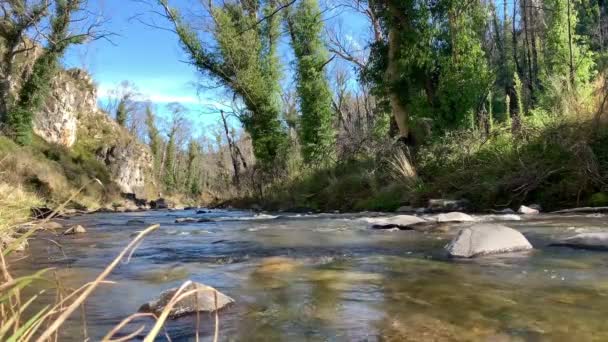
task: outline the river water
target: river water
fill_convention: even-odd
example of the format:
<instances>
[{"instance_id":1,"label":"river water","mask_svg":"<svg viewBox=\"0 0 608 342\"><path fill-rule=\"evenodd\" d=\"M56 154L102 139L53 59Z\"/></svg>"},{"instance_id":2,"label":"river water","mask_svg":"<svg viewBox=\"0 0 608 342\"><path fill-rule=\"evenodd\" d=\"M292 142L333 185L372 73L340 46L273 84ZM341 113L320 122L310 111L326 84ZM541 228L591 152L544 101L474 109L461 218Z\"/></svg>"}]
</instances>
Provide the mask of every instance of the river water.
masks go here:
<instances>
[{"instance_id":1,"label":"river water","mask_svg":"<svg viewBox=\"0 0 608 342\"><path fill-rule=\"evenodd\" d=\"M76 288L96 277L146 224L161 223L161 228L147 237L128 263L121 264L109 277L115 284L101 286L86 303L86 331L91 341L96 341L124 318L166 289L177 286L189 279L207 284L234 298L236 304L220 312L220 341L608 341L608 253L548 246L552 241L581 232L608 230L608 219L600 215L562 216L539 216L518 221L501 223L520 230L536 248L533 252L480 258L472 260L451 260L444 255L443 247L458 230L458 223L447 233L423 233L411 231L382 231L370 229L359 214L256 216L251 212L217 211L198 215L193 211L154 211L138 213L86 215L65 220L65 225L82 224L89 232L78 236L41 236L31 242L27 258L12 263L13 273L21 274L53 266L63 288ZM169 321L166 332L174 342L195 340L196 320L191 316ZM77 313L62 331L61 341L83 341L82 313ZM201 340L213 340L213 316L202 315L199 328ZM175 224L178 217L207 217L215 222ZM50 290L39 302L52 302L54 295ZM52 238L62 245L62 252L55 245L41 238ZM126 224L130 220L143 220L145 224ZM125 334L139 325L125 327Z\"/></svg>"}]
</instances>

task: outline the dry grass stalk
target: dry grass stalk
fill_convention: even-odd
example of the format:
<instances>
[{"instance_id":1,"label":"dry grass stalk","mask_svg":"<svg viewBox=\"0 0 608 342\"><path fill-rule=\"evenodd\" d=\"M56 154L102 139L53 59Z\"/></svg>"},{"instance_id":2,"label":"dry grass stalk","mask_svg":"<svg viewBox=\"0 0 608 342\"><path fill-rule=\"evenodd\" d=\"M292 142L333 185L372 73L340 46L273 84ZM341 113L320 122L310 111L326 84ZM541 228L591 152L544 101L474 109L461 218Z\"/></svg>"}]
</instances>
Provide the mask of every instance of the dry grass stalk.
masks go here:
<instances>
[{"instance_id":1,"label":"dry grass stalk","mask_svg":"<svg viewBox=\"0 0 608 342\"><path fill-rule=\"evenodd\" d=\"M90 285L86 287L82 294L67 307L41 335L36 341L43 342L50 338L52 334L58 330L58 329L81 304L87 299L100 283L104 281L105 279L128 253L148 234L160 227L160 225L156 224L139 233L137 237L133 240L127 246L106 268Z\"/></svg>"},{"instance_id":2,"label":"dry grass stalk","mask_svg":"<svg viewBox=\"0 0 608 342\"><path fill-rule=\"evenodd\" d=\"M185 289L193 283L190 281L183 283L175 293L171 300L164 308L153 327L144 340L144 342L153 342L158 335L161 329L168 318L174 306L185 298L209 290L195 289L182 293ZM215 319L214 342L218 342L219 332L219 317L217 303L217 291L213 290L215 303Z\"/></svg>"},{"instance_id":3,"label":"dry grass stalk","mask_svg":"<svg viewBox=\"0 0 608 342\"><path fill-rule=\"evenodd\" d=\"M393 156L389 161L389 164L393 173L393 177L397 180L404 183L408 188L413 186L416 182L418 178L416 170L410 159L402 149L398 149Z\"/></svg>"}]
</instances>

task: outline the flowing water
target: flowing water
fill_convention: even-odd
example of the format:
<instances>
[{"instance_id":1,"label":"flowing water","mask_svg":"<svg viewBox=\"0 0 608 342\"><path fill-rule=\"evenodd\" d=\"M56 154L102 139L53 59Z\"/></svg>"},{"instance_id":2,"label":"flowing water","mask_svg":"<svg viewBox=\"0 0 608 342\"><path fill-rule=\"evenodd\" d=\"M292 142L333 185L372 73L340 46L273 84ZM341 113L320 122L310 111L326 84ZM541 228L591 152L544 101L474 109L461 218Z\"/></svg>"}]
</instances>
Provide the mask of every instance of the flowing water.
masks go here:
<instances>
[{"instance_id":1,"label":"flowing water","mask_svg":"<svg viewBox=\"0 0 608 342\"><path fill-rule=\"evenodd\" d=\"M87 215L66 220L65 224L81 224L89 230L84 235L51 237L62 245L62 251L41 237L30 242L29 257L12 263L13 272L21 274L53 266L62 286L75 288L95 278L128 243L135 232L144 229L146 224L161 223L161 228L146 238L128 263L121 264L109 277L115 284L101 286L87 302L85 307L87 331L91 341L96 341L124 318L137 311L140 305L158 296L161 291L177 286L189 279L207 284L234 298L236 304L220 312L220 340L229 341L608 341L608 252L596 252L549 246L552 241L584 231L608 230L608 219L600 215L572 216L540 216L520 221L502 223L521 231L535 247L534 252L453 261L445 256L443 247L457 231L458 224L448 233L423 233L411 231L374 231L357 215L307 215L261 216L239 211L214 211L199 216L193 211L155 212ZM168 321L167 333L173 341L194 341L197 322L193 316ZM62 333L61 341L83 341L82 313L77 313ZM206 314L201 317L199 329L202 340L212 340L214 317ZM176 217L208 217L216 222L175 224ZM126 224L134 219L143 220L145 224ZM127 334L140 325L132 325L125 328ZM49 293L42 301L53 301Z\"/></svg>"}]
</instances>

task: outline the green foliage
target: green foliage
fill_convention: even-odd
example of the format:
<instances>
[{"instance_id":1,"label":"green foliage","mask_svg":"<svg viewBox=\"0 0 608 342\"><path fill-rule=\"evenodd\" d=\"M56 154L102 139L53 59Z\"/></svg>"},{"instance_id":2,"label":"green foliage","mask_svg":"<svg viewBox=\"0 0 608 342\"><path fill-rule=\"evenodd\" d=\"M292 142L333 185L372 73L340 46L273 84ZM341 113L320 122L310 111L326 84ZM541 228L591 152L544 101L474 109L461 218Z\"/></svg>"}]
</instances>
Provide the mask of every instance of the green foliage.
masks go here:
<instances>
[{"instance_id":1,"label":"green foliage","mask_svg":"<svg viewBox=\"0 0 608 342\"><path fill-rule=\"evenodd\" d=\"M80 8L82 4L80 0L57 0L55 6L55 16L50 20L51 30L47 44L41 56L34 62L31 74L25 81L21 88L15 106L8 110L6 121L16 141L24 146L32 142L32 125L33 113L41 109L47 96L50 92L51 82L59 68L59 61L70 45L84 42L85 35L71 35L69 31L73 12Z\"/></svg>"},{"instance_id":2,"label":"green foliage","mask_svg":"<svg viewBox=\"0 0 608 342\"><path fill-rule=\"evenodd\" d=\"M438 38L447 42L447 48L440 52L439 67L440 71L437 94L439 105L435 114L437 123L441 128L475 127L476 112L485 99L493 82L493 76L490 72L478 28L483 9L479 1L473 4L454 1L450 1L445 12L446 18Z\"/></svg>"},{"instance_id":3,"label":"green foliage","mask_svg":"<svg viewBox=\"0 0 608 342\"><path fill-rule=\"evenodd\" d=\"M146 115L145 122L147 130L148 138L148 143L152 153L154 160L154 171L157 176L159 173L160 165L162 157L162 138L156 124L156 119L151 107L147 105L146 110Z\"/></svg>"},{"instance_id":4,"label":"green foliage","mask_svg":"<svg viewBox=\"0 0 608 342\"><path fill-rule=\"evenodd\" d=\"M591 196L589 203L593 206L608 206L608 193L602 192L598 193L596 193Z\"/></svg>"},{"instance_id":5,"label":"green foliage","mask_svg":"<svg viewBox=\"0 0 608 342\"><path fill-rule=\"evenodd\" d=\"M127 99L123 98L119 101L119 103L116 110L116 121L120 126L125 127L127 122L128 117L128 113L126 100Z\"/></svg>"},{"instance_id":6,"label":"green foliage","mask_svg":"<svg viewBox=\"0 0 608 342\"><path fill-rule=\"evenodd\" d=\"M255 156L265 170L280 170L288 149L288 141L286 131L279 120L281 112L280 103L280 70L277 54L277 48L279 36L280 15L276 14L259 23L257 22L260 15L274 13L278 3L271 1L255 1L246 6L235 3L229 3L213 8L211 13L216 24L213 32L213 36L218 46L218 53L211 53L206 49L193 28L185 22L176 10L169 7L166 0L158 0L164 7L175 27L184 49L200 72L211 76L222 85L235 92L248 110L239 117L245 128L251 136Z\"/></svg>"},{"instance_id":7,"label":"green foliage","mask_svg":"<svg viewBox=\"0 0 608 342\"><path fill-rule=\"evenodd\" d=\"M547 29L545 43L544 71L541 74L541 82L545 83L550 82L550 77L558 77L568 81L572 75L573 86L578 87L585 86L589 81L592 75L594 64L591 53L585 41L575 31L578 21L577 11L573 0L545 0L543 4L548 8L547 12ZM574 74L570 75L571 60ZM568 6L570 3L570 15L568 15ZM569 34L569 27L570 29L571 40Z\"/></svg>"},{"instance_id":8,"label":"green foliage","mask_svg":"<svg viewBox=\"0 0 608 342\"><path fill-rule=\"evenodd\" d=\"M305 162L317 166L332 160L335 152L335 134L333 126L332 96L324 69L328 59L328 55L321 37L323 30L323 24L317 0L302 0L296 11L287 18L288 26L292 39L292 44L297 61L297 89L301 113L300 136L302 151Z\"/></svg>"},{"instance_id":9,"label":"green foliage","mask_svg":"<svg viewBox=\"0 0 608 342\"><path fill-rule=\"evenodd\" d=\"M176 145L175 138L176 131L172 130L169 135L165 151L164 170L163 176L163 180L165 187L169 190L174 190L176 183L176 179L175 168L177 148Z\"/></svg>"}]
</instances>

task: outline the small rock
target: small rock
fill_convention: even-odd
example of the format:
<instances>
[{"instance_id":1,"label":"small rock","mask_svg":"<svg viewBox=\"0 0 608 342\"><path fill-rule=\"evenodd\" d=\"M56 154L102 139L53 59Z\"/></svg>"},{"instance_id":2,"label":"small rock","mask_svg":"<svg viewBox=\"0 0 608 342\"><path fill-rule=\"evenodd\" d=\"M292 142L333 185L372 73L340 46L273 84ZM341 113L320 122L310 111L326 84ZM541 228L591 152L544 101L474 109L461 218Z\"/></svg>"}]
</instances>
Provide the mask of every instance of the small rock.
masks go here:
<instances>
[{"instance_id":1,"label":"small rock","mask_svg":"<svg viewBox=\"0 0 608 342\"><path fill-rule=\"evenodd\" d=\"M134 219L132 220L128 220L126 224L130 226L144 225L146 224L145 221L141 220Z\"/></svg>"},{"instance_id":2,"label":"small rock","mask_svg":"<svg viewBox=\"0 0 608 342\"><path fill-rule=\"evenodd\" d=\"M53 230L62 229L63 227L63 225L57 222L53 221L51 221L44 223L41 227L42 229L49 230Z\"/></svg>"},{"instance_id":3,"label":"small rock","mask_svg":"<svg viewBox=\"0 0 608 342\"><path fill-rule=\"evenodd\" d=\"M509 215L510 214L514 214L516 213L513 209L509 208L504 208L506 209L498 210L491 210L492 213L499 214Z\"/></svg>"},{"instance_id":4,"label":"small rock","mask_svg":"<svg viewBox=\"0 0 608 342\"><path fill-rule=\"evenodd\" d=\"M174 306L170 312L170 318L176 318L185 315L198 312L214 312L234 303L234 300L213 288L204 284L193 282L189 282L181 293L185 293L191 291L196 290L197 292L183 299ZM165 291L161 293L158 299L145 304L140 307L139 312L151 312L159 315L173 298L180 287L176 287ZM217 306L216 303L216 296L217 298Z\"/></svg>"},{"instance_id":5,"label":"small rock","mask_svg":"<svg viewBox=\"0 0 608 342\"><path fill-rule=\"evenodd\" d=\"M67 230L62 234L67 235L72 235L85 233L87 232L85 228L84 227L80 225L75 225L77 226L73 226Z\"/></svg>"},{"instance_id":6,"label":"small rock","mask_svg":"<svg viewBox=\"0 0 608 342\"><path fill-rule=\"evenodd\" d=\"M521 221L522 219L519 215L513 214L504 214L502 215L486 215L482 217L482 220L499 221Z\"/></svg>"},{"instance_id":7,"label":"small rock","mask_svg":"<svg viewBox=\"0 0 608 342\"><path fill-rule=\"evenodd\" d=\"M361 219L369 224L370 224L372 228L377 229L388 229L395 228L408 229L415 225L428 222L427 221L419 217L411 215L399 215L390 217L366 218Z\"/></svg>"},{"instance_id":8,"label":"small rock","mask_svg":"<svg viewBox=\"0 0 608 342\"><path fill-rule=\"evenodd\" d=\"M197 223L212 222L212 220L207 218L194 218L188 217L186 218L179 218L175 220L175 223Z\"/></svg>"},{"instance_id":9,"label":"small rock","mask_svg":"<svg viewBox=\"0 0 608 342\"><path fill-rule=\"evenodd\" d=\"M151 209L168 209L169 205L168 207L167 201L163 198L159 198L159 199L150 202L150 205Z\"/></svg>"},{"instance_id":10,"label":"small rock","mask_svg":"<svg viewBox=\"0 0 608 342\"><path fill-rule=\"evenodd\" d=\"M211 211L207 210L198 210L197 209L196 214L204 214L211 213Z\"/></svg>"},{"instance_id":11,"label":"small rock","mask_svg":"<svg viewBox=\"0 0 608 342\"><path fill-rule=\"evenodd\" d=\"M537 215L541 212L537 209L533 209L533 208L522 205L518 210L519 215L520 214L527 215Z\"/></svg>"},{"instance_id":12,"label":"small rock","mask_svg":"<svg viewBox=\"0 0 608 342\"><path fill-rule=\"evenodd\" d=\"M475 218L469 215L459 212L449 212L451 213L440 214L433 218L435 220L439 223L460 222L475 222L476 220Z\"/></svg>"},{"instance_id":13,"label":"small rock","mask_svg":"<svg viewBox=\"0 0 608 342\"><path fill-rule=\"evenodd\" d=\"M398 213L415 213L416 211L416 209L411 206L401 206L403 207L399 207L396 211Z\"/></svg>"},{"instance_id":14,"label":"small rock","mask_svg":"<svg viewBox=\"0 0 608 342\"><path fill-rule=\"evenodd\" d=\"M450 256L468 258L485 255L511 252L529 250L533 248L527 239L518 231L505 226L494 224L479 224L471 227L462 229L454 239L445 247Z\"/></svg>"},{"instance_id":15,"label":"small rock","mask_svg":"<svg viewBox=\"0 0 608 342\"><path fill-rule=\"evenodd\" d=\"M554 246L563 246L575 248L594 250L608 250L608 233L600 232L595 233L582 233L562 240L552 244Z\"/></svg>"}]
</instances>

